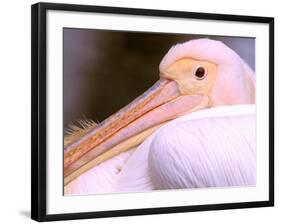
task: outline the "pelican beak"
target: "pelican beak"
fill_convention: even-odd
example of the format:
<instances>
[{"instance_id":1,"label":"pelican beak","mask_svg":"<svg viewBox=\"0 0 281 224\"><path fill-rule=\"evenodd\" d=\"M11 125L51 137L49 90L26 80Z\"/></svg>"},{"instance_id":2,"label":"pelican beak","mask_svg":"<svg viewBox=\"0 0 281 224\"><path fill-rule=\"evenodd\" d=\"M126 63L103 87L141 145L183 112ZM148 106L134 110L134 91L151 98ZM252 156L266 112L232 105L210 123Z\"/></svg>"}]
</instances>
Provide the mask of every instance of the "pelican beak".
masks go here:
<instances>
[{"instance_id":1,"label":"pelican beak","mask_svg":"<svg viewBox=\"0 0 281 224\"><path fill-rule=\"evenodd\" d=\"M182 95L179 91L176 81L161 79L139 97L119 111L105 120L96 127L89 131L82 137L78 140L65 148L64 153L64 183L65 185L89 169L105 160L131 148L139 144L156 129L165 123L182 115L208 107L209 103L209 97L201 95Z\"/></svg>"}]
</instances>

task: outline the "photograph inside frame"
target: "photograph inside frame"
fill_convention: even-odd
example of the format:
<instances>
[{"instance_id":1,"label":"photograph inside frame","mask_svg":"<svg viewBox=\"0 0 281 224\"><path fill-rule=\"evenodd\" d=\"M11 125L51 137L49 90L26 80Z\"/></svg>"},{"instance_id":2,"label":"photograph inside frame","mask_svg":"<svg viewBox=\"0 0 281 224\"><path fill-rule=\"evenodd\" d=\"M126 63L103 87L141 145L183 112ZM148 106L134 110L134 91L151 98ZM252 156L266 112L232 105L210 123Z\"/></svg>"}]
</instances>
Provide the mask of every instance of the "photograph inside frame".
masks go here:
<instances>
[{"instance_id":1,"label":"photograph inside frame","mask_svg":"<svg viewBox=\"0 0 281 224\"><path fill-rule=\"evenodd\" d=\"M256 186L256 125L255 102L255 38L185 34L179 34L64 28L63 33L63 82L64 162L64 195L85 195L111 193L142 192L157 190L198 189L207 188L246 187Z\"/></svg>"}]
</instances>

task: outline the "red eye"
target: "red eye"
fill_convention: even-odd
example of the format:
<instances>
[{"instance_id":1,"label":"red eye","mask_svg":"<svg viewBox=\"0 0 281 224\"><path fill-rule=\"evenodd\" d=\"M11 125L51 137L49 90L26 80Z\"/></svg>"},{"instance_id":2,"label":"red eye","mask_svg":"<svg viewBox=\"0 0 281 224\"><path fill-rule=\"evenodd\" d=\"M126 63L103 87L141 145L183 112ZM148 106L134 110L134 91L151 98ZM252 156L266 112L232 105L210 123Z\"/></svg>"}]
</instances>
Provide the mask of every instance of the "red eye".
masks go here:
<instances>
[{"instance_id":1,"label":"red eye","mask_svg":"<svg viewBox=\"0 0 281 224\"><path fill-rule=\"evenodd\" d=\"M204 79L207 73L206 69L204 67L200 66L196 69L194 76L195 75L198 80L200 80Z\"/></svg>"}]
</instances>

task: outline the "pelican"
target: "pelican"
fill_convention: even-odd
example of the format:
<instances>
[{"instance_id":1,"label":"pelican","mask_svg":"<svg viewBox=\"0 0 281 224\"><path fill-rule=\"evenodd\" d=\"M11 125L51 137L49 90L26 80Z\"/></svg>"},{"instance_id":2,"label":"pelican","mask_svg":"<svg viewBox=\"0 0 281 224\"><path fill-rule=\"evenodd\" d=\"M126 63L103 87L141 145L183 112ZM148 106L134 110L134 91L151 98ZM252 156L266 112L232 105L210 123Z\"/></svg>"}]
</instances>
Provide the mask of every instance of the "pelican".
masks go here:
<instances>
[{"instance_id":1,"label":"pelican","mask_svg":"<svg viewBox=\"0 0 281 224\"><path fill-rule=\"evenodd\" d=\"M129 104L99 124L92 122L84 122L84 129L75 128L65 139L64 158L64 194L69 195L75 195L114 192L133 192L168 189L238 186L255 185L255 76L253 71L238 54L221 42L209 39L197 39L173 46L162 59L159 66L159 73L160 79L148 90Z\"/></svg>"}]
</instances>

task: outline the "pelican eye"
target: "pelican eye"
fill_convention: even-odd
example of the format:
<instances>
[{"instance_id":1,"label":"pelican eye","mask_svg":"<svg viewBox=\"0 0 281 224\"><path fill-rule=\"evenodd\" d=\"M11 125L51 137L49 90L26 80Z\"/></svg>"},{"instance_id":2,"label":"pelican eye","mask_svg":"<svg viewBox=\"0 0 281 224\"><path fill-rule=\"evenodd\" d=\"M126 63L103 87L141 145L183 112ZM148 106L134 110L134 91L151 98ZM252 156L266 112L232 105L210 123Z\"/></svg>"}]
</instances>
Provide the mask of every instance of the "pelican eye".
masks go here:
<instances>
[{"instance_id":1,"label":"pelican eye","mask_svg":"<svg viewBox=\"0 0 281 224\"><path fill-rule=\"evenodd\" d=\"M204 79L207 74L207 70L203 67L202 66L198 66L195 71L194 75L196 76L196 79L200 80Z\"/></svg>"}]
</instances>

